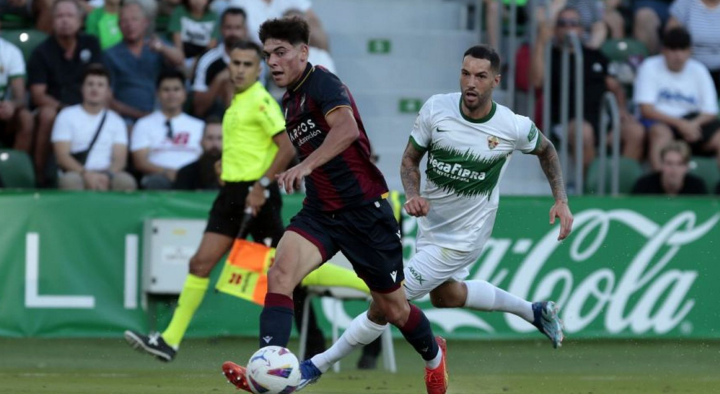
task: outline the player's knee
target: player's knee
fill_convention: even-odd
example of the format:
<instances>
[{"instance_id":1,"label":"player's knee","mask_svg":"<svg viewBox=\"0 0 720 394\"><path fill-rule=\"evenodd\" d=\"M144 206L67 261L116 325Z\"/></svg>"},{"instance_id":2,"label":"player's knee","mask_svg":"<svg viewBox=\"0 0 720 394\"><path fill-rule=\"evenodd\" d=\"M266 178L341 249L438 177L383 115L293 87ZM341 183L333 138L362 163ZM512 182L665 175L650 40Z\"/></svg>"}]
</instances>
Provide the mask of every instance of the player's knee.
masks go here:
<instances>
[{"instance_id":1,"label":"player's knee","mask_svg":"<svg viewBox=\"0 0 720 394\"><path fill-rule=\"evenodd\" d=\"M442 292L431 292L430 297L431 304L436 308L458 308L464 306L465 300L454 292L450 291L446 291Z\"/></svg>"},{"instance_id":2,"label":"player's knee","mask_svg":"<svg viewBox=\"0 0 720 394\"><path fill-rule=\"evenodd\" d=\"M403 326L406 322L410 311L409 304L405 303L404 305L389 304L382 308L385 319L390 323L398 327Z\"/></svg>"},{"instance_id":3,"label":"player's knee","mask_svg":"<svg viewBox=\"0 0 720 394\"><path fill-rule=\"evenodd\" d=\"M292 293L297 283L294 283L293 272L282 264L274 264L269 270L267 275L268 277L268 292L284 294L288 295Z\"/></svg>"},{"instance_id":4,"label":"player's knee","mask_svg":"<svg viewBox=\"0 0 720 394\"><path fill-rule=\"evenodd\" d=\"M208 278L211 272L215 262L211 262L208 258L195 254L190 260L190 265L189 270L190 274L203 278Z\"/></svg>"}]
</instances>

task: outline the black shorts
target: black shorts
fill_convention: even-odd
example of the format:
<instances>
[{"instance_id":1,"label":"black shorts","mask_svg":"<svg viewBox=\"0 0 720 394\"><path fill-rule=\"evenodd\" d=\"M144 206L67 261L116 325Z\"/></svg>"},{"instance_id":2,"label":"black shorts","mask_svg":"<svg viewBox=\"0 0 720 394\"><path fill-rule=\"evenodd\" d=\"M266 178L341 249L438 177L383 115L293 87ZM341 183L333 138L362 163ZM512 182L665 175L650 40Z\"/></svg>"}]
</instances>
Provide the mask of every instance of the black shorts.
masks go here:
<instances>
[{"instance_id":1,"label":"black shorts","mask_svg":"<svg viewBox=\"0 0 720 394\"><path fill-rule=\"evenodd\" d=\"M716 133L720 131L720 119L716 118L701 125L701 139L697 141L688 144L691 149L691 154L699 156L715 156L715 152L705 150L705 145L711 140ZM684 140L683 136L676 128L671 126L672 131L675 139L680 140ZM696 113L692 113L683 117L684 119L691 120L699 115Z\"/></svg>"},{"instance_id":2,"label":"black shorts","mask_svg":"<svg viewBox=\"0 0 720 394\"><path fill-rule=\"evenodd\" d=\"M230 182L222 186L216 198L210 211L208 223L205 231L221 234L234 238L239 236L240 224L244 215L245 202L249 189L256 182ZM276 183L272 183L268 188L270 195L258 214L249 224L249 233L256 242L264 242L265 238L270 238L273 247L277 245L284 232L281 214L282 200L279 189Z\"/></svg>"},{"instance_id":3,"label":"black shorts","mask_svg":"<svg viewBox=\"0 0 720 394\"><path fill-rule=\"evenodd\" d=\"M336 212L324 212L304 207L292 220L287 230L297 233L317 246L322 256L323 262L334 256L338 251L342 251L352 264L356 273L374 292L389 293L399 288L404 280L403 271L403 251L399 225L387 200L383 199L360 207Z\"/></svg>"}]
</instances>

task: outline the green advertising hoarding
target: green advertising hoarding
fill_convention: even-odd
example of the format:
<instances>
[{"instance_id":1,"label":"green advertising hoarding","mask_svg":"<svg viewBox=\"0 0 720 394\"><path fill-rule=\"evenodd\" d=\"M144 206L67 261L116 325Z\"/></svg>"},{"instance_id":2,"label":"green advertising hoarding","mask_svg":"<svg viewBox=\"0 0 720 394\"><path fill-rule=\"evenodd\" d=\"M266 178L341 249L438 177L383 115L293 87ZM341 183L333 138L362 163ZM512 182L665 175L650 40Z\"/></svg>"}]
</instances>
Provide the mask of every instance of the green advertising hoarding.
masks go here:
<instances>
[{"instance_id":1,"label":"green advertising hoarding","mask_svg":"<svg viewBox=\"0 0 720 394\"><path fill-rule=\"evenodd\" d=\"M685 338L720 338L716 290L720 269L717 265L720 248L720 205L717 199L577 198L570 200L575 217L574 232L564 243L557 242L558 226L547 223L551 198L503 197L493 235L476 265L471 266L469 279L485 280L529 300L555 299L560 306L568 337L579 338L612 337ZM205 218L215 195L209 193L0 193L0 336L80 337L119 336L124 329L148 330L158 322L149 318L153 303L148 303L141 289L143 223L146 218ZM517 317L496 313L434 309L427 298L418 301L439 334L454 338L523 338L536 329ZM188 332L189 336L257 335L259 306L210 290ZM366 306L355 300L335 309L336 300L325 298L315 303L324 327L329 327L328 319L336 319L342 328ZM414 253L416 218L404 217L406 260ZM286 196L283 216L286 221L301 207L301 196ZM214 270L213 281L220 271ZM159 325L168 317L162 315Z\"/></svg>"}]
</instances>

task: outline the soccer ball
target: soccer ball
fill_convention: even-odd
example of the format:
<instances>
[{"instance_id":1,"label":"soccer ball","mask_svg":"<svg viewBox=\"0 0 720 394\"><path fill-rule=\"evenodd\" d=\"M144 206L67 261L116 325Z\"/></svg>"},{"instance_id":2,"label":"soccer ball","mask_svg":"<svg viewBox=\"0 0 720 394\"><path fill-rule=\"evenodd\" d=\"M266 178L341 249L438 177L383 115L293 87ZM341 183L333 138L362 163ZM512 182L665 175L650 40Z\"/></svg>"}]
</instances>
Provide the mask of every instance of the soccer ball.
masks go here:
<instances>
[{"instance_id":1,"label":"soccer ball","mask_svg":"<svg viewBox=\"0 0 720 394\"><path fill-rule=\"evenodd\" d=\"M247 366L247 374L248 382L252 391L256 394L289 394L295 391L301 380L301 374L297 357L291 351L286 348L278 346L269 346L260 349L251 356Z\"/></svg>"}]
</instances>

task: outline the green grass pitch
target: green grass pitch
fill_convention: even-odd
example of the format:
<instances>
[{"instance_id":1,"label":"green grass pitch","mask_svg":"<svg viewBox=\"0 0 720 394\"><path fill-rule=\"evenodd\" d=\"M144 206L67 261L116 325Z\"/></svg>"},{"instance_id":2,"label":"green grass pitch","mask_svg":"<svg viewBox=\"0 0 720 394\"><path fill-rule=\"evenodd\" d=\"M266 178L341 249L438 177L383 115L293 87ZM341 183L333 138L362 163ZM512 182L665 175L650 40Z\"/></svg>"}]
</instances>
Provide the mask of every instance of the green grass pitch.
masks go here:
<instances>
[{"instance_id":1,"label":"green grass pitch","mask_svg":"<svg viewBox=\"0 0 720 394\"><path fill-rule=\"evenodd\" d=\"M658 341L567 341L562 349L553 350L548 341L467 341L449 340L448 344L450 380L449 393L550 394L720 393L720 341L692 341L680 342ZM2 338L0 342L0 393L22 394L27 393L78 394L103 393L134 394L233 393L238 392L223 379L219 367L224 360L231 360L244 363L256 347L255 339L186 339L176 361L166 364L134 351L122 339L16 339ZM358 356L357 352L344 361L340 373L328 372L318 383L307 388L304 393L338 393L347 394L390 393L407 394L424 393L422 362L402 340L397 340L395 346L399 370L395 375L382 371L357 371L354 366ZM297 349L296 343L291 343L291 349Z\"/></svg>"}]
</instances>

